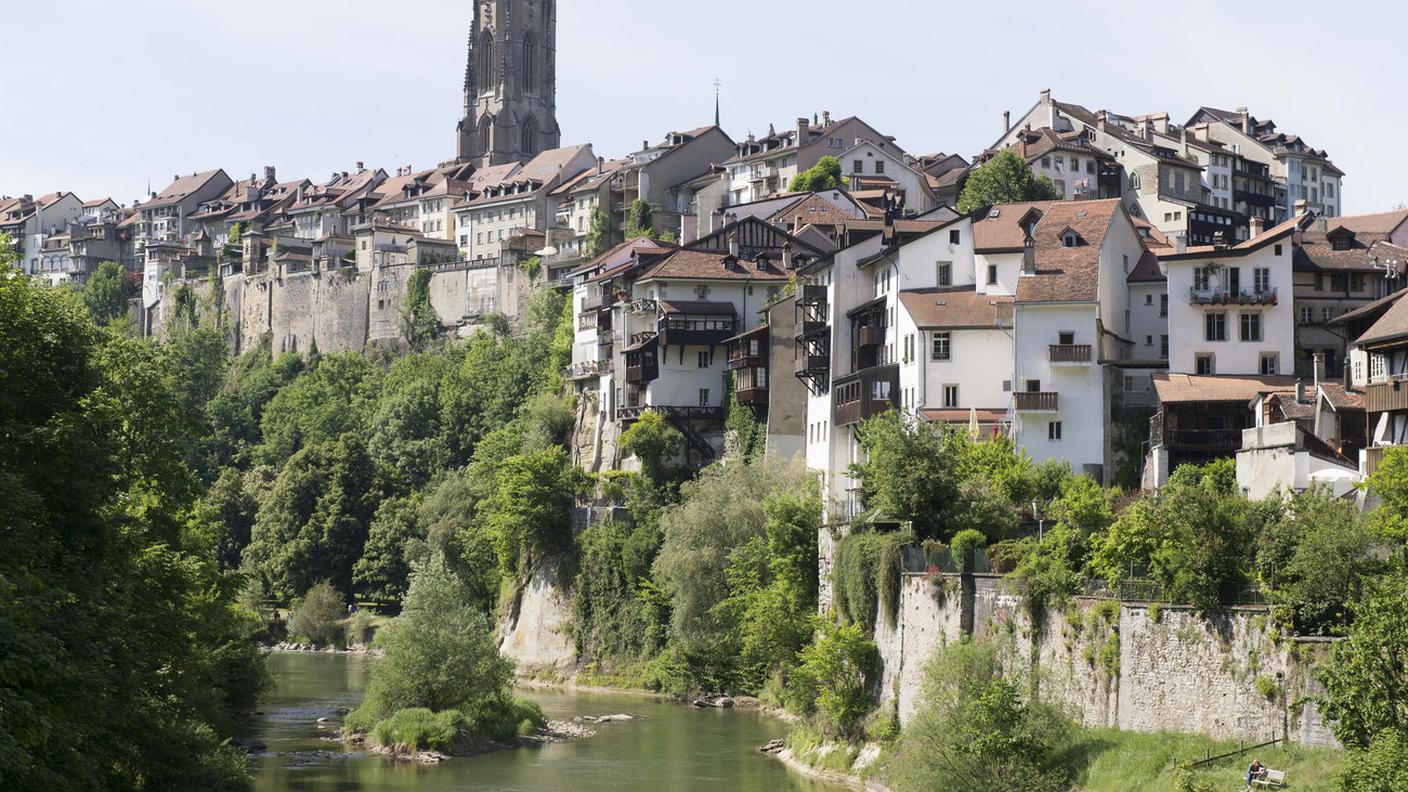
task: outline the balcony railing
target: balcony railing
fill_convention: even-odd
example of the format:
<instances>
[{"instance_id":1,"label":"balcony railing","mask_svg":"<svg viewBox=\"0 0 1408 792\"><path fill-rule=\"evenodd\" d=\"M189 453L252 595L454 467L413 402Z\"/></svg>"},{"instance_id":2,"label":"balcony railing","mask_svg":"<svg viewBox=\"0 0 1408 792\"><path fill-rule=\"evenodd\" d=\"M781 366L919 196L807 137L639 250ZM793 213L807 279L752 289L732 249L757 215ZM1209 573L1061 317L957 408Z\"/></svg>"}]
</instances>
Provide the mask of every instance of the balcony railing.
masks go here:
<instances>
[{"instance_id":1,"label":"balcony railing","mask_svg":"<svg viewBox=\"0 0 1408 792\"><path fill-rule=\"evenodd\" d=\"M858 337L858 345L863 347L872 346L882 346L885 342L885 328L877 325L866 325L859 328Z\"/></svg>"},{"instance_id":2,"label":"balcony railing","mask_svg":"<svg viewBox=\"0 0 1408 792\"><path fill-rule=\"evenodd\" d=\"M1365 475L1372 475L1377 472L1382 463L1387 452L1393 448L1402 448L1405 446L1374 446L1363 450L1363 471Z\"/></svg>"},{"instance_id":3,"label":"balcony railing","mask_svg":"<svg viewBox=\"0 0 1408 792\"><path fill-rule=\"evenodd\" d=\"M827 304L827 287L822 285L808 284L804 284L799 287L797 295L797 303L800 305L809 305L814 306Z\"/></svg>"},{"instance_id":4,"label":"balcony railing","mask_svg":"<svg viewBox=\"0 0 1408 792\"><path fill-rule=\"evenodd\" d=\"M1190 289L1190 303L1197 305L1276 305L1278 301L1277 289L1273 287L1260 290L1230 290L1218 287L1201 289L1194 287Z\"/></svg>"},{"instance_id":5,"label":"balcony railing","mask_svg":"<svg viewBox=\"0 0 1408 792\"><path fill-rule=\"evenodd\" d=\"M583 299L581 309L583 313L594 312L598 311L603 307L605 298L599 293L589 295Z\"/></svg>"},{"instance_id":6,"label":"balcony railing","mask_svg":"<svg viewBox=\"0 0 1408 792\"><path fill-rule=\"evenodd\" d=\"M817 334L826 329L828 325L824 321L808 320L802 320L798 325L798 337L803 337Z\"/></svg>"},{"instance_id":7,"label":"balcony railing","mask_svg":"<svg viewBox=\"0 0 1408 792\"><path fill-rule=\"evenodd\" d=\"M1223 451L1240 449L1243 438L1241 429L1226 430L1206 429L1171 429L1167 431L1167 443L1176 450L1191 451Z\"/></svg>"},{"instance_id":8,"label":"balcony railing","mask_svg":"<svg viewBox=\"0 0 1408 792\"><path fill-rule=\"evenodd\" d=\"M1058 392L1016 392L1014 396L1014 405L1017 412L1035 413L1040 412L1050 413L1058 411Z\"/></svg>"},{"instance_id":9,"label":"balcony railing","mask_svg":"<svg viewBox=\"0 0 1408 792\"><path fill-rule=\"evenodd\" d=\"M736 391L736 399L740 404L751 405L766 405L768 401L768 388L764 386L762 387L739 387Z\"/></svg>"},{"instance_id":10,"label":"balcony railing","mask_svg":"<svg viewBox=\"0 0 1408 792\"><path fill-rule=\"evenodd\" d=\"M673 418L685 420L723 420L723 411L722 407L699 406L636 405L629 405L618 408L617 412L618 420L627 422L638 420L646 411L656 411L668 418Z\"/></svg>"},{"instance_id":11,"label":"balcony railing","mask_svg":"<svg viewBox=\"0 0 1408 792\"><path fill-rule=\"evenodd\" d=\"M1387 381L1369 384L1366 389L1366 410L1369 414L1408 410L1408 381L1395 379Z\"/></svg>"},{"instance_id":12,"label":"balcony railing","mask_svg":"<svg viewBox=\"0 0 1408 792\"><path fill-rule=\"evenodd\" d=\"M801 354L796 357L794 363L796 375L806 375L810 374L823 375L829 370L830 360L828 355L818 354Z\"/></svg>"},{"instance_id":13,"label":"balcony railing","mask_svg":"<svg viewBox=\"0 0 1408 792\"><path fill-rule=\"evenodd\" d=\"M669 319L661 322L660 337L662 345L693 346L717 346L737 333L737 321L732 318L703 320Z\"/></svg>"},{"instance_id":14,"label":"balcony railing","mask_svg":"<svg viewBox=\"0 0 1408 792\"><path fill-rule=\"evenodd\" d=\"M1054 363L1089 363L1092 359L1092 345L1063 344L1049 345L1049 362Z\"/></svg>"}]
</instances>

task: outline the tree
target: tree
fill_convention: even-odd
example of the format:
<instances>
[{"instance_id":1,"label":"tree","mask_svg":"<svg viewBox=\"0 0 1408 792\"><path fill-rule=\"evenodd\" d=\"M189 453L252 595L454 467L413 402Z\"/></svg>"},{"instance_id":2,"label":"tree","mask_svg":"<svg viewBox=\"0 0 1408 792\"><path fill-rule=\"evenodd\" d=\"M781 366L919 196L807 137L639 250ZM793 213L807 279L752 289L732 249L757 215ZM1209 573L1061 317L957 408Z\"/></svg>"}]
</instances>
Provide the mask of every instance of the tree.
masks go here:
<instances>
[{"instance_id":1,"label":"tree","mask_svg":"<svg viewBox=\"0 0 1408 792\"><path fill-rule=\"evenodd\" d=\"M417 268L407 281L405 289L405 297L401 309L402 330L407 342L414 351L423 349L438 337L441 330L440 321L430 300L429 288L432 275L431 270L424 268Z\"/></svg>"},{"instance_id":2,"label":"tree","mask_svg":"<svg viewBox=\"0 0 1408 792\"><path fill-rule=\"evenodd\" d=\"M868 680L877 670L876 647L857 624L840 624L824 619L815 619L816 639L799 652L799 664L794 675L790 693L791 700L814 718L822 734L828 738L854 740L860 737L860 721L871 708Z\"/></svg>"},{"instance_id":3,"label":"tree","mask_svg":"<svg viewBox=\"0 0 1408 792\"><path fill-rule=\"evenodd\" d=\"M504 699L512 677L513 665L498 652L486 615L470 605L470 594L438 554L415 568L400 618L380 632L376 641L385 654L382 660L373 666L364 702L347 718L349 728L364 730L404 709L425 708L435 712L452 710L473 711Z\"/></svg>"},{"instance_id":4,"label":"tree","mask_svg":"<svg viewBox=\"0 0 1408 792\"><path fill-rule=\"evenodd\" d=\"M1400 448L1389 448L1378 468L1364 485L1369 494L1381 499L1381 505L1372 512L1374 529L1385 539L1401 544L1408 540L1408 451Z\"/></svg>"},{"instance_id":5,"label":"tree","mask_svg":"<svg viewBox=\"0 0 1408 792\"><path fill-rule=\"evenodd\" d=\"M512 457L505 461L498 475L496 489L481 505L478 518L493 543L502 574L516 576L533 569L537 562L559 554L570 546L571 530L571 511L576 495L584 486L584 476L560 446L541 451Z\"/></svg>"},{"instance_id":6,"label":"tree","mask_svg":"<svg viewBox=\"0 0 1408 792\"><path fill-rule=\"evenodd\" d=\"M1324 634L1339 631L1352 622L1354 605L1359 599L1365 582L1378 571L1379 564L1373 553L1377 542L1352 502L1337 499L1321 488L1313 488L1294 497L1279 519L1270 522L1258 537L1256 572L1264 590L1270 594L1278 620L1302 634Z\"/></svg>"},{"instance_id":7,"label":"tree","mask_svg":"<svg viewBox=\"0 0 1408 792\"><path fill-rule=\"evenodd\" d=\"M1358 617L1350 628L1346 639L1335 644L1320 673L1325 690L1320 706L1336 737L1350 749L1369 749L1377 734L1396 729L1400 736L1408 732L1408 558L1400 551L1389 572L1374 582L1357 606Z\"/></svg>"},{"instance_id":8,"label":"tree","mask_svg":"<svg viewBox=\"0 0 1408 792\"><path fill-rule=\"evenodd\" d=\"M592 214L584 245L583 256L588 259L593 259L609 250L612 245L612 234L609 215L603 210L598 208Z\"/></svg>"},{"instance_id":9,"label":"tree","mask_svg":"<svg viewBox=\"0 0 1408 792\"><path fill-rule=\"evenodd\" d=\"M411 569L412 558L423 545L424 534L416 518L417 498L393 497L383 501L379 506L369 528L367 540L361 556L354 565L353 578L356 590L366 597L383 602L399 602L406 592Z\"/></svg>"},{"instance_id":10,"label":"tree","mask_svg":"<svg viewBox=\"0 0 1408 792\"><path fill-rule=\"evenodd\" d=\"M292 603L288 626L291 635L308 640L317 646L335 646L342 634L339 624L346 612L346 599L327 582L323 581L312 586L303 596Z\"/></svg>"},{"instance_id":11,"label":"tree","mask_svg":"<svg viewBox=\"0 0 1408 792\"><path fill-rule=\"evenodd\" d=\"M1063 196L1059 195L1051 181L1045 175L1034 175L1022 158L1010 149L1005 149L972 171L968 176L957 206L958 211L964 214L996 204L1031 201L1060 200Z\"/></svg>"},{"instance_id":12,"label":"tree","mask_svg":"<svg viewBox=\"0 0 1408 792\"><path fill-rule=\"evenodd\" d=\"M83 287L82 294L83 303L96 323L106 325L118 318L126 315L128 311L128 301L131 293L125 272L120 264L110 261L105 261L100 264L96 272L92 273Z\"/></svg>"},{"instance_id":13,"label":"tree","mask_svg":"<svg viewBox=\"0 0 1408 792\"><path fill-rule=\"evenodd\" d=\"M1028 792L1067 792L1077 777L1074 726L1056 707L1025 697L1021 683L1004 677L1001 660L992 645L964 642L939 649L925 667L923 695L919 708L904 729L886 772L890 787L898 792L937 789L959 789L977 792L1005 792L1018 789Z\"/></svg>"},{"instance_id":14,"label":"tree","mask_svg":"<svg viewBox=\"0 0 1408 792\"><path fill-rule=\"evenodd\" d=\"M640 418L623 432L620 439L621 450L636 457L640 463L642 472L649 481L658 486L664 483L672 477L672 464L683 451L684 438L681 432L669 423L659 411L647 410Z\"/></svg>"},{"instance_id":15,"label":"tree","mask_svg":"<svg viewBox=\"0 0 1408 792\"><path fill-rule=\"evenodd\" d=\"M953 532L949 519L959 498L960 475L955 469L952 433L947 428L911 418L894 411L890 411L866 421L860 428L860 442L866 453L866 461L852 465L852 473L859 480L866 506L879 512L884 518L911 522L916 535L921 538L943 537Z\"/></svg>"},{"instance_id":16,"label":"tree","mask_svg":"<svg viewBox=\"0 0 1408 792\"><path fill-rule=\"evenodd\" d=\"M813 167L794 176L789 186L789 191L796 193L821 191L843 186L842 175L842 167L838 158L831 156L822 156Z\"/></svg>"}]
</instances>

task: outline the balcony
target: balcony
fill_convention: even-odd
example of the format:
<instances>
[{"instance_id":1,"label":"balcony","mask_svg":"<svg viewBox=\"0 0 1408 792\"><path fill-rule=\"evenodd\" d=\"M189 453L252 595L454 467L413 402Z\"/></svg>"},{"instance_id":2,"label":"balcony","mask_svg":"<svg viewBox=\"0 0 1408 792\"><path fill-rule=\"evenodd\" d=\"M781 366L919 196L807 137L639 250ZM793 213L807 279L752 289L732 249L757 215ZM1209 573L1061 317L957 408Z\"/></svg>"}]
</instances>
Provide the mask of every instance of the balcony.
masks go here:
<instances>
[{"instance_id":1,"label":"balcony","mask_svg":"<svg viewBox=\"0 0 1408 792\"><path fill-rule=\"evenodd\" d=\"M604 373L611 373L614 363L608 359L588 361L572 364L567 371L567 380L576 381L595 379Z\"/></svg>"},{"instance_id":2,"label":"balcony","mask_svg":"<svg viewBox=\"0 0 1408 792\"><path fill-rule=\"evenodd\" d=\"M825 321L809 320L804 320L798 322L798 337L805 337L815 335L824 331L829 327Z\"/></svg>"},{"instance_id":3,"label":"balcony","mask_svg":"<svg viewBox=\"0 0 1408 792\"><path fill-rule=\"evenodd\" d=\"M899 368L895 365L871 367L838 379L833 383L832 390L834 397L834 425L838 427L856 424L890 410L898 408L899 386Z\"/></svg>"},{"instance_id":4,"label":"balcony","mask_svg":"<svg viewBox=\"0 0 1408 792\"><path fill-rule=\"evenodd\" d=\"M801 354L796 357L794 363L794 372L799 376L817 375L824 376L829 370L830 361L829 355L819 354Z\"/></svg>"},{"instance_id":5,"label":"balcony","mask_svg":"<svg viewBox=\"0 0 1408 792\"><path fill-rule=\"evenodd\" d=\"M668 318L660 323L660 344L666 346L718 346L737 333L737 320L731 317L702 319Z\"/></svg>"},{"instance_id":6,"label":"balcony","mask_svg":"<svg viewBox=\"0 0 1408 792\"><path fill-rule=\"evenodd\" d=\"M657 380L659 376L659 369L658 358L654 349L631 352L626 353L625 381L632 384L641 385Z\"/></svg>"},{"instance_id":7,"label":"balcony","mask_svg":"<svg viewBox=\"0 0 1408 792\"><path fill-rule=\"evenodd\" d=\"M756 368L766 364L766 355L760 344L752 342L744 341L730 344L727 368L733 370Z\"/></svg>"},{"instance_id":8,"label":"balcony","mask_svg":"<svg viewBox=\"0 0 1408 792\"><path fill-rule=\"evenodd\" d=\"M598 293L589 295L582 300L581 313L589 313L598 311L606 305L605 298L602 294Z\"/></svg>"},{"instance_id":9,"label":"balcony","mask_svg":"<svg viewBox=\"0 0 1408 792\"><path fill-rule=\"evenodd\" d=\"M1014 396L1014 408L1017 413L1054 413L1058 411L1058 392L1016 392Z\"/></svg>"},{"instance_id":10,"label":"balcony","mask_svg":"<svg viewBox=\"0 0 1408 792\"><path fill-rule=\"evenodd\" d=\"M1408 381L1400 379L1394 379L1384 382L1379 382L1368 385L1366 389L1366 412L1370 414L1408 410Z\"/></svg>"},{"instance_id":11,"label":"balcony","mask_svg":"<svg viewBox=\"0 0 1408 792\"><path fill-rule=\"evenodd\" d=\"M1193 286L1190 290L1190 303L1196 305L1256 305L1273 306L1278 303L1277 289L1273 287L1261 290L1231 290L1220 288L1210 288L1200 289Z\"/></svg>"},{"instance_id":12,"label":"balcony","mask_svg":"<svg viewBox=\"0 0 1408 792\"><path fill-rule=\"evenodd\" d=\"M740 404L749 405L766 406L768 402L768 389L765 385L761 387L738 387L735 392L736 398Z\"/></svg>"},{"instance_id":13,"label":"balcony","mask_svg":"<svg viewBox=\"0 0 1408 792\"><path fill-rule=\"evenodd\" d=\"M808 306L823 306L827 304L827 287L822 285L805 284L798 287L797 298L797 304Z\"/></svg>"},{"instance_id":14,"label":"balcony","mask_svg":"<svg viewBox=\"0 0 1408 792\"><path fill-rule=\"evenodd\" d=\"M1067 344L1049 345L1049 363L1056 365L1086 365L1092 361L1092 345Z\"/></svg>"},{"instance_id":15,"label":"balcony","mask_svg":"<svg viewBox=\"0 0 1408 792\"><path fill-rule=\"evenodd\" d=\"M655 411L667 418L683 420L723 420L723 411L722 407L698 406L638 405L628 405L618 408L617 415L618 420L624 422L632 422L638 420L646 411Z\"/></svg>"},{"instance_id":16,"label":"balcony","mask_svg":"<svg viewBox=\"0 0 1408 792\"><path fill-rule=\"evenodd\" d=\"M1395 445L1388 446L1374 446L1363 450L1363 473L1367 476L1373 475L1379 469L1383 462L1385 456L1388 451L1395 448L1404 448L1407 446Z\"/></svg>"},{"instance_id":17,"label":"balcony","mask_svg":"<svg viewBox=\"0 0 1408 792\"><path fill-rule=\"evenodd\" d=\"M1243 432L1239 429L1169 429L1166 434L1167 445L1176 451L1187 453L1194 452L1222 454L1234 453L1242 448Z\"/></svg>"},{"instance_id":18,"label":"balcony","mask_svg":"<svg viewBox=\"0 0 1408 792\"><path fill-rule=\"evenodd\" d=\"M857 342L859 347L872 347L883 346L885 343L885 328L878 325L862 325L858 331L858 338Z\"/></svg>"}]
</instances>

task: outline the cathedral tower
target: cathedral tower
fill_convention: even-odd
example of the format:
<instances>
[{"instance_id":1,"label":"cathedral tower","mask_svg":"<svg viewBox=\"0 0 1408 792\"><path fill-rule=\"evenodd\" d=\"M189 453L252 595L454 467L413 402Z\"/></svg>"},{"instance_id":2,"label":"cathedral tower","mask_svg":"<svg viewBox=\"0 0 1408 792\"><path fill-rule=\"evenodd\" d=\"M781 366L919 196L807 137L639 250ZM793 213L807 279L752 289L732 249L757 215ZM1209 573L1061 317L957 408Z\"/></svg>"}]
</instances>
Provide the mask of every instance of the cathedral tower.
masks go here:
<instances>
[{"instance_id":1,"label":"cathedral tower","mask_svg":"<svg viewBox=\"0 0 1408 792\"><path fill-rule=\"evenodd\" d=\"M464 89L464 115L458 126L457 159L482 167L513 162L526 162L544 150L560 147L560 132L555 115L556 59L556 0L474 0L473 22L469 40Z\"/></svg>"}]
</instances>

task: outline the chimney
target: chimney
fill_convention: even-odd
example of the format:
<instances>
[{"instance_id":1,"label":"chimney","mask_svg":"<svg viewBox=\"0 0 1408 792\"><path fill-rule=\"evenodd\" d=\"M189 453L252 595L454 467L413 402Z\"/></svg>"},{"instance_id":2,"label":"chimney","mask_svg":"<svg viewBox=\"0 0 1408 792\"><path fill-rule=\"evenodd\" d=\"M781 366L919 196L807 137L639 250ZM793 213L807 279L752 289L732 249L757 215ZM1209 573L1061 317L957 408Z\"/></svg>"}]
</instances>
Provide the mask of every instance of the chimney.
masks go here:
<instances>
[{"instance_id":1,"label":"chimney","mask_svg":"<svg viewBox=\"0 0 1408 792\"><path fill-rule=\"evenodd\" d=\"M1188 131L1185 127L1181 132L1181 154L1186 158L1189 154L1189 147L1188 145L1189 135Z\"/></svg>"},{"instance_id":2,"label":"chimney","mask_svg":"<svg viewBox=\"0 0 1408 792\"><path fill-rule=\"evenodd\" d=\"M822 113L822 123L824 126L831 124L831 115L830 111L824 110Z\"/></svg>"},{"instance_id":3,"label":"chimney","mask_svg":"<svg viewBox=\"0 0 1408 792\"><path fill-rule=\"evenodd\" d=\"M1185 232L1180 231L1173 235L1175 254L1182 254L1186 253L1187 247L1187 236Z\"/></svg>"},{"instance_id":4,"label":"chimney","mask_svg":"<svg viewBox=\"0 0 1408 792\"><path fill-rule=\"evenodd\" d=\"M649 149L650 145L648 140L642 140L642 151Z\"/></svg>"},{"instance_id":5,"label":"chimney","mask_svg":"<svg viewBox=\"0 0 1408 792\"><path fill-rule=\"evenodd\" d=\"M1006 110L1003 112L1004 124L1004 134L1010 131L1011 127L1011 112Z\"/></svg>"},{"instance_id":6,"label":"chimney","mask_svg":"<svg viewBox=\"0 0 1408 792\"><path fill-rule=\"evenodd\" d=\"M1294 204L1294 214L1299 215L1304 214L1308 208L1308 204L1306 199L1297 199Z\"/></svg>"},{"instance_id":7,"label":"chimney","mask_svg":"<svg viewBox=\"0 0 1408 792\"><path fill-rule=\"evenodd\" d=\"M1252 239L1255 239L1265 233L1266 233L1266 219L1258 217L1253 217L1251 224Z\"/></svg>"},{"instance_id":8,"label":"chimney","mask_svg":"<svg viewBox=\"0 0 1408 792\"><path fill-rule=\"evenodd\" d=\"M727 243L728 245L729 256L736 259L740 254L740 244L737 230L729 232Z\"/></svg>"},{"instance_id":9,"label":"chimney","mask_svg":"<svg viewBox=\"0 0 1408 792\"><path fill-rule=\"evenodd\" d=\"M1295 387L1295 398L1298 403L1304 403L1306 400L1306 393L1305 384L1302 379L1297 379Z\"/></svg>"},{"instance_id":10,"label":"chimney","mask_svg":"<svg viewBox=\"0 0 1408 792\"><path fill-rule=\"evenodd\" d=\"M1021 268L1021 274L1024 276L1034 276L1036 272L1035 241L1034 238L1027 234L1024 240L1023 257Z\"/></svg>"},{"instance_id":11,"label":"chimney","mask_svg":"<svg viewBox=\"0 0 1408 792\"><path fill-rule=\"evenodd\" d=\"M276 181L276 168L273 166L265 166L264 170L265 178L268 181L272 182Z\"/></svg>"},{"instance_id":12,"label":"chimney","mask_svg":"<svg viewBox=\"0 0 1408 792\"><path fill-rule=\"evenodd\" d=\"M808 119L804 117L799 117L796 122L797 142L799 146L805 143L807 134L810 129L810 123Z\"/></svg>"},{"instance_id":13,"label":"chimney","mask_svg":"<svg viewBox=\"0 0 1408 792\"><path fill-rule=\"evenodd\" d=\"M1318 352L1313 354L1312 358L1313 362L1313 369L1314 385L1317 393L1322 382L1326 381L1327 373L1326 358L1324 352Z\"/></svg>"},{"instance_id":14,"label":"chimney","mask_svg":"<svg viewBox=\"0 0 1408 792\"><path fill-rule=\"evenodd\" d=\"M604 171L604 164L605 160L604 156L599 156L597 159L597 172L600 176Z\"/></svg>"},{"instance_id":15,"label":"chimney","mask_svg":"<svg viewBox=\"0 0 1408 792\"><path fill-rule=\"evenodd\" d=\"M1107 118L1107 112L1101 109L1096 116L1096 126L1099 131L1104 132L1106 128Z\"/></svg>"},{"instance_id":16,"label":"chimney","mask_svg":"<svg viewBox=\"0 0 1408 792\"><path fill-rule=\"evenodd\" d=\"M1251 131L1251 121L1248 108L1244 106L1236 109L1242 133L1250 135Z\"/></svg>"},{"instance_id":17,"label":"chimney","mask_svg":"<svg viewBox=\"0 0 1408 792\"><path fill-rule=\"evenodd\" d=\"M1225 250L1228 246L1226 231L1217 231L1214 235L1214 248L1220 250Z\"/></svg>"},{"instance_id":18,"label":"chimney","mask_svg":"<svg viewBox=\"0 0 1408 792\"><path fill-rule=\"evenodd\" d=\"M1322 216L1317 217L1316 222L1317 230L1321 233L1328 233L1328 218L1322 215Z\"/></svg>"},{"instance_id":19,"label":"chimney","mask_svg":"<svg viewBox=\"0 0 1408 792\"><path fill-rule=\"evenodd\" d=\"M790 241L784 243L782 250L782 263L784 271L791 271L794 265L793 258L793 251Z\"/></svg>"},{"instance_id":20,"label":"chimney","mask_svg":"<svg viewBox=\"0 0 1408 792\"><path fill-rule=\"evenodd\" d=\"M361 171L365 169L364 162L362 161L357 161L355 164L357 171Z\"/></svg>"},{"instance_id":21,"label":"chimney","mask_svg":"<svg viewBox=\"0 0 1408 792\"><path fill-rule=\"evenodd\" d=\"M172 182L177 181L182 177L178 174L174 174L176 175L173 175Z\"/></svg>"}]
</instances>

